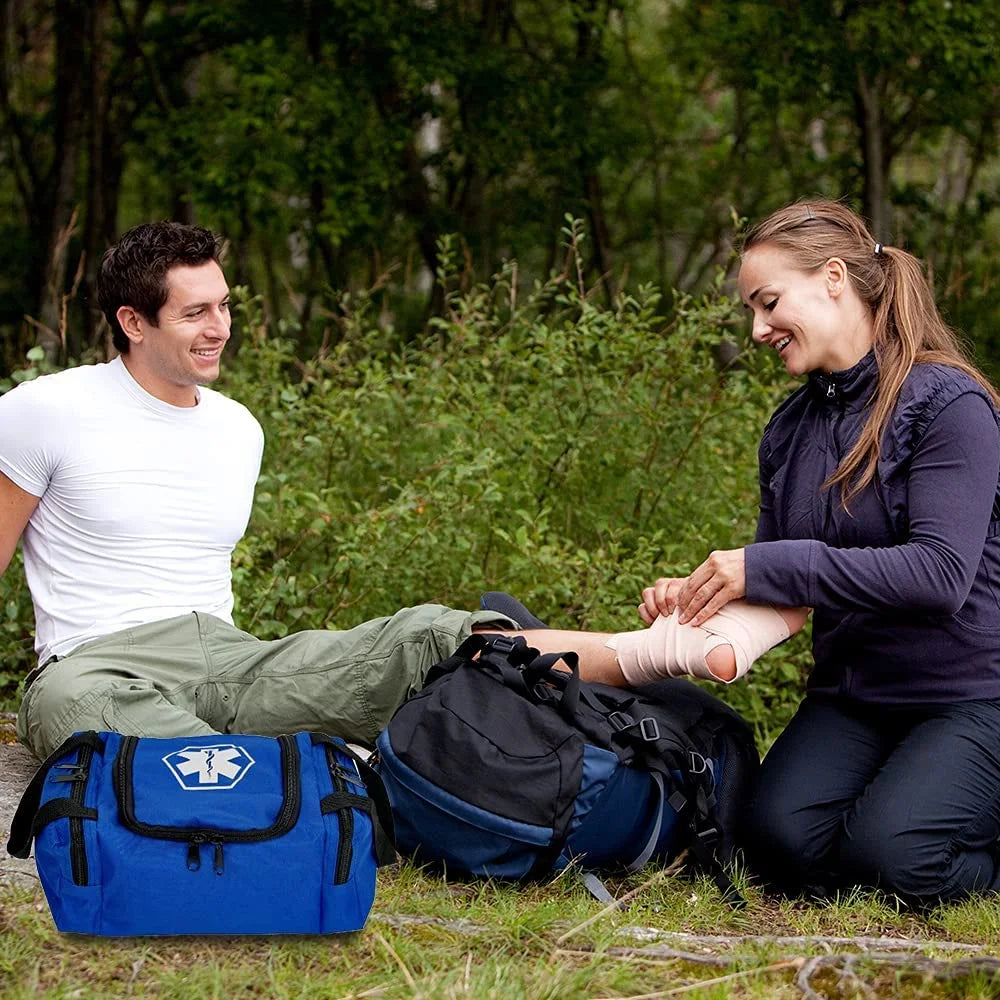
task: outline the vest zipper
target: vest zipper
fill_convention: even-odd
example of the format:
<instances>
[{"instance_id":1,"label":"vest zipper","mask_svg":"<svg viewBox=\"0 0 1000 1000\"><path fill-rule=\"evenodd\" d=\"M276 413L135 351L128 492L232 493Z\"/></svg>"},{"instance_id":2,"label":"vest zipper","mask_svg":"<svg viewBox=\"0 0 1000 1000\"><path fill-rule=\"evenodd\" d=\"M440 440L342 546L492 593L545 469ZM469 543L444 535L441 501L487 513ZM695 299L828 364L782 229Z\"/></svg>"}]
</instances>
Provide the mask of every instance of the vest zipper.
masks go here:
<instances>
[{"instance_id":1,"label":"vest zipper","mask_svg":"<svg viewBox=\"0 0 1000 1000\"><path fill-rule=\"evenodd\" d=\"M842 457L838 435L845 413L845 408L842 402L832 423L830 435L835 462L835 466L839 466ZM834 535L833 508L836 501L835 496L835 488L826 489L827 496L826 511L824 522L824 538L828 544ZM835 389L832 382L828 389ZM828 391L828 397L834 395Z\"/></svg>"}]
</instances>

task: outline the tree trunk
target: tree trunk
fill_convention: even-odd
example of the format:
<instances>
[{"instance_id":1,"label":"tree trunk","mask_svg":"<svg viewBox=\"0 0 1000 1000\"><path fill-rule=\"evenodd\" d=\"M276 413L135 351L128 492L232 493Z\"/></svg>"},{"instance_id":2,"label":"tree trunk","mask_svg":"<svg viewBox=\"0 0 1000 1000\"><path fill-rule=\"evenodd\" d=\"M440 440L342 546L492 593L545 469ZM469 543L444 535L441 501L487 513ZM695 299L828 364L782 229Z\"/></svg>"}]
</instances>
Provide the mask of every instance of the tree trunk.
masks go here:
<instances>
[{"instance_id":1,"label":"tree trunk","mask_svg":"<svg viewBox=\"0 0 1000 1000\"><path fill-rule=\"evenodd\" d=\"M870 221L871 228L876 240L889 243L889 173L891 162L889 151L890 143L883 111L883 102L885 86L881 72L877 73L874 80L869 80L859 67L855 95L858 124L861 130L862 148L864 213Z\"/></svg>"},{"instance_id":2,"label":"tree trunk","mask_svg":"<svg viewBox=\"0 0 1000 1000\"><path fill-rule=\"evenodd\" d=\"M602 188L598 174L595 153L584 145L579 151L578 166L594 248L593 264L610 304L617 295L616 283L612 273L611 242L603 200ZM602 29L595 29L598 0L586 0L577 16L576 62L585 80L595 77L591 67L595 64L604 65L605 61L601 47ZM592 96L588 89L579 95L584 107L589 107ZM607 4L604 9L602 23L606 23L612 5Z\"/></svg>"},{"instance_id":3,"label":"tree trunk","mask_svg":"<svg viewBox=\"0 0 1000 1000\"><path fill-rule=\"evenodd\" d=\"M617 294L617 284L612 271L612 257L611 242L603 201L603 194L599 176L596 170L584 161L582 165L582 176L588 216L594 246L593 265L604 288L608 302L612 304Z\"/></svg>"},{"instance_id":4,"label":"tree trunk","mask_svg":"<svg viewBox=\"0 0 1000 1000\"><path fill-rule=\"evenodd\" d=\"M71 262L74 273L77 262L72 250L82 138L82 126L87 108L85 89L90 3L85 0L56 0L54 12L56 73L54 84L54 135L53 158L48 175L41 218L42 226L39 264L33 299L37 304L37 323L36 343L44 349L48 358L54 362L63 353L65 332L62 321L62 307Z\"/></svg>"},{"instance_id":5,"label":"tree trunk","mask_svg":"<svg viewBox=\"0 0 1000 1000\"><path fill-rule=\"evenodd\" d=\"M69 341L68 354L78 357L83 346L96 346L101 321L96 296L96 274L106 245L107 213L115 208L117 190L110 189L108 183L114 153L108 141L108 118L110 97L108 85L110 61L107 42L109 0L92 0L89 37L88 110L86 135L87 153L87 195L82 231L82 256L83 274L80 286L81 307L79 321L72 329L79 331Z\"/></svg>"}]
</instances>

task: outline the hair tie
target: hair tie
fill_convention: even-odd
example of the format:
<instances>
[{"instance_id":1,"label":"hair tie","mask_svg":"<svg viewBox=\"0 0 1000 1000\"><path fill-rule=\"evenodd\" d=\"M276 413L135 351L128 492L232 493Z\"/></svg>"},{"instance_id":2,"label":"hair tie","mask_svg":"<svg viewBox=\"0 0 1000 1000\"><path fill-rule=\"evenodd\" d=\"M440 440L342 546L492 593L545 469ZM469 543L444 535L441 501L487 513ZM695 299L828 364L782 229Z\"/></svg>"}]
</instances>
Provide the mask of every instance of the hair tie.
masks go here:
<instances>
[{"instance_id":1,"label":"hair tie","mask_svg":"<svg viewBox=\"0 0 1000 1000\"><path fill-rule=\"evenodd\" d=\"M876 242L874 249L874 256L879 258L882 254L883 248L883 244L880 242Z\"/></svg>"}]
</instances>

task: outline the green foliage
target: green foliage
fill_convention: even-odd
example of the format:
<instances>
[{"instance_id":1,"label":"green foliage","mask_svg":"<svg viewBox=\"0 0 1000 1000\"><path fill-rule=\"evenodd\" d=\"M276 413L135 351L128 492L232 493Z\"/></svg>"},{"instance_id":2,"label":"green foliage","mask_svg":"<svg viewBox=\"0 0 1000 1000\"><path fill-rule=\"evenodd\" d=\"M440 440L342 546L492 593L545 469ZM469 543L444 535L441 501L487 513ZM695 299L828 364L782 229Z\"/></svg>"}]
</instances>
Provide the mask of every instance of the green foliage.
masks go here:
<instances>
[{"instance_id":1,"label":"green foliage","mask_svg":"<svg viewBox=\"0 0 1000 1000\"><path fill-rule=\"evenodd\" d=\"M649 285L621 295L607 308L588 295L578 268L579 228L567 226L564 272L522 294L511 262L487 283L459 290L454 241L442 240L439 278L445 290L445 312L417 343L402 347L376 325L371 300L359 297L342 300L337 343L305 361L295 356L292 337L269 335L257 300L243 297L237 309L245 344L223 387L253 409L265 427L267 446L251 527L233 563L239 622L257 635L275 636L306 627L346 627L418 602L475 608L481 591L501 588L515 593L552 625L603 630L640 627L634 610L642 588L658 576L685 574L714 548L742 545L753 535L756 510L756 442L768 414L787 387L786 377L762 357L746 355L726 373L719 373L711 352L722 332L743 323L718 284L702 298L677 296L665 322L660 294ZM756 669L755 682L726 692L768 735L799 694L805 655L801 640Z\"/></svg>"},{"instance_id":2,"label":"green foliage","mask_svg":"<svg viewBox=\"0 0 1000 1000\"><path fill-rule=\"evenodd\" d=\"M997 146L998 2L841 3L738 0L619 0L485 4L199 0L55 5L44 0L18 0L0 29L0 374L15 366L34 340L64 362L105 337L93 295L96 270L107 243L130 224L170 216L220 229L231 243L231 278L261 290L269 317L295 317L298 352L311 355L324 336L321 304L328 289L379 287L377 308L393 315L399 338L419 333L440 299L427 294L437 238L460 231L463 257L483 275L511 256L536 273L549 272L559 251L554 234L564 211L586 218L590 242L585 264L589 279L605 278L609 300L625 277L701 294L727 256L734 232L732 209L755 220L795 198L820 194L844 199L873 217L881 240L907 246L927 260L948 313L998 365L995 242L1000 219Z\"/></svg>"},{"instance_id":3,"label":"green foliage","mask_svg":"<svg viewBox=\"0 0 1000 1000\"><path fill-rule=\"evenodd\" d=\"M752 539L757 505L756 442L769 413L788 387L787 376L763 353L746 353L721 373L712 353L720 338L746 327L720 280L701 298L677 295L667 304L652 285L621 293L610 306L598 302L584 283L579 222L566 220L563 270L523 292L512 261L485 283L463 288L455 239L441 240L439 272L444 308L419 341L400 346L392 330L381 330L371 297L346 295L329 310L334 326L326 346L307 359L296 356L295 328L267 326L259 299L238 288L233 299L243 345L220 385L258 415L268 440L251 525L233 560L238 624L267 639L305 628L342 628L421 602L475 608L484 589L508 589L551 625L613 631L641 626L634 609L642 589L660 575L685 575L714 548L736 547ZM784 721L798 697L808 658L801 638L756 667L753 681L722 692L749 716L765 742ZM32 664L26 637L31 608L20 575L11 571L0 585L0 599L7 611L0 633L8 684Z\"/></svg>"},{"instance_id":4,"label":"green foliage","mask_svg":"<svg viewBox=\"0 0 1000 1000\"><path fill-rule=\"evenodd\" d=\"M29 381L43 374L56 370L47 359L44 350L37 345L27 350L26 357L27 364L20 368L16 368L5 378L0 379L0 393L5 392L22 382Z\"/></svg>"}]
</instances>

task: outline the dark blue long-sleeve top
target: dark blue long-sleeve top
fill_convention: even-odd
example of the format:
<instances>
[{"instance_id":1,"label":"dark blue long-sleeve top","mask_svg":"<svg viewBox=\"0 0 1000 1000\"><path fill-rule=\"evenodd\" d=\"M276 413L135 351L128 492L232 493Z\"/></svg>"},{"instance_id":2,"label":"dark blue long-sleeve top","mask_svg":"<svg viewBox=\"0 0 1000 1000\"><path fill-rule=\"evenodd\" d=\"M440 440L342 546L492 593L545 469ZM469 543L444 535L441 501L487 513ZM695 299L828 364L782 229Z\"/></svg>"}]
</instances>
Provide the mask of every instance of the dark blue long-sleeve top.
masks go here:
<instances>
[{"instance_id":1,"label":"dark blue long-sleeve top","mask_svg":"<svg viewBox=\"0 0 1000 1000\"><path fill-rule=\"evenodd\" d=\"M874 352L849 370L831 375L814 374L778 408L765 430L759 450L761 505L756 541L746 549L747 598L752 602L814 607L813 648L815 663L808 689L888 705L1000 698L1000 426L995 408L982 387L959 370L943 365L916 365L905 382L884 435L876 478L843 509L840 488L822 486L854 444L867 418L878 374Z\"/></svg>"}]
</instances>

